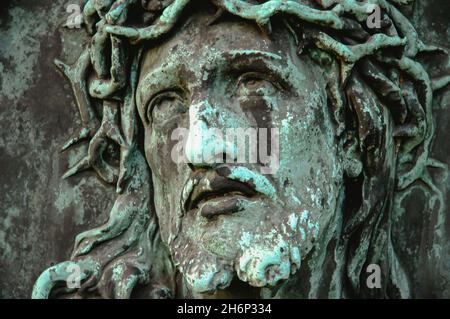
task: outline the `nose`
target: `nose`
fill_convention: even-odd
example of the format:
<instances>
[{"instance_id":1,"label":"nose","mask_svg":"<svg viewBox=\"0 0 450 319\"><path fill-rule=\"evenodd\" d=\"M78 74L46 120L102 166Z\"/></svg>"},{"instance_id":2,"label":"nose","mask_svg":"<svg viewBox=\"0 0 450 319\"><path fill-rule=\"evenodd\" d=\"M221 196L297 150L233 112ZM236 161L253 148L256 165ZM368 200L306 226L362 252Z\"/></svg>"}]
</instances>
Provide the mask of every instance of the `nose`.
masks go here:
<instances>
[{"instance_id":1,"label":"nose","mask_svg":"<svg viewBox=\"0 0 450 319\"><path fill-rule=\"evenodd\" d=\"M190 106L189 111L189 130L185 148L185 154L188 161L194 166L200 167L209 166L214 163L224 163L226 158L227 161L235 161L237 152L234 144L226 141L225 134L226 125L221 118L217 108L213 107L208 100L203 100Z\"/></svg>"}]
</instances>

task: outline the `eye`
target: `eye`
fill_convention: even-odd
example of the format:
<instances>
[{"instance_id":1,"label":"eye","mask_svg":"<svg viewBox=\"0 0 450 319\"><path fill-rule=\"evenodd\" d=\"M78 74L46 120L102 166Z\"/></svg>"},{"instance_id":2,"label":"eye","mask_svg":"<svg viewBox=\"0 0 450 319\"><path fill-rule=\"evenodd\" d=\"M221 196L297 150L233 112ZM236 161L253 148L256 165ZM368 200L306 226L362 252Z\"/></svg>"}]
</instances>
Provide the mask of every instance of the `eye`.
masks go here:
<instances>
[{"instance_id":1,"label":"eye","mask_svg":"<svg viewBox=\"0 0 450 319\"><path fill-rule=\"evenodd\" d=\"M278 89L277 85L267 76L251 72L253 73L247 73L241 76L238 81L238 95L243 97L260 96L268 96L272 95L276 93Z\"/></svg>"},{"instance_id":2,"label":"eye","mask_svg":"<svg viewBox=\"0 0 450 319\"><path fill-rule=\"evenodd\" d=\"M178 91L164 91L154 96L150 101L147 107L147 120L151 123L159 123L161 124L181 114L186 113L187 109L183 99Z\"/></svg>"}]
</instances>

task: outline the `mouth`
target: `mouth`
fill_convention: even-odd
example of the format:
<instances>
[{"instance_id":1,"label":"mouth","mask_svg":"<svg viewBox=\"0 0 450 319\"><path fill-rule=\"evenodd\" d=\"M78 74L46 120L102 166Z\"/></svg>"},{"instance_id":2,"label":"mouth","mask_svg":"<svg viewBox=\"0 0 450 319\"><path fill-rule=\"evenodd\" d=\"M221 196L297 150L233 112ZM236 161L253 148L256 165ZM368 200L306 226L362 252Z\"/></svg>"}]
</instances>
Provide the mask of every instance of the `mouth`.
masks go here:
<instances>
[{"instance_id":1,"label":"mouth","mask_svg":"<svg viewBox=\"0 0 450 319\"><path fill-rule=\"evenodd\" d=\"M224 174L224 170L209 170L197 172L194 177L188 181L183 191L182 202L183 211L188 212L194 210L199 210L202 216L209 218L223 214L230 214L239 211L243 209L243 203L250 200L260 194L251 183L237 180L231 179Z\"/></svg>"}]
</instances>

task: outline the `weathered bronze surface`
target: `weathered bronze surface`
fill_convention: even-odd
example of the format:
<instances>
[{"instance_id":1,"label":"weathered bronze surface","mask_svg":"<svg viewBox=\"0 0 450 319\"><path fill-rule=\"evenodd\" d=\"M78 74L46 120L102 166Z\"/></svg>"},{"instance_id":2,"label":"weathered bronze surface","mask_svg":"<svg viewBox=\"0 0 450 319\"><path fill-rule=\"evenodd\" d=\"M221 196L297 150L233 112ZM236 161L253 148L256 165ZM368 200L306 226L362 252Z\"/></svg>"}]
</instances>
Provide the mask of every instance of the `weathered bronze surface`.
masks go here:
<instances>
[{"instance_id":1,"label":"weathered bronze surface","mask_svg":"<svg viewBox=\"0 0 450 319\"><path fill-rule=\"evenodd\" d=\"M32 298L214 298L241 297L264 298L383 298L450 297L450 225L447 208L449 183L448 166L450 150L447 143L450 70L447 50L450 27L446 14L436 15L436 26L431 24L428 12L450 6L443 1L372 0L368 1L341 0L258 1L222 0L201 1L185 0L90 0L80 3L84 22L78 30L50 20L42 30L60 30L46 37L62 39L61 49L29 46L46 54L45 61L59 56L55 63L71 88L56 83L60 78L29 69L34 62L18 57L17 73L35 72L44 77L28 99L34 102L23 102L23 93L14 90L27 84L5 83L13 68L0 64L2 80L2 169L5 173L2 187L20 192L20 185L34 184L24 188L24 197L4 190L1 273L18 275L7 267L26 263L21 280L27 282L17 291L10 290L16 280L0 278L2 297L23 297L32 290ZM278 129L270 134L271 160L239 163L227 141L217 135L201 140L205 130L250 129ZM45 159L33 163L33 154L26 160L27 168L14 175L14 156L26 157L34 138ZM219 164L195 157L223 144L226 148L218 156L231 158L236 162ZM173 133L180 128L189 129L181 151L187 161L175 161L173 155L178 142ZM35 106L34 115L22 123L19 110L10 117L5 109L10 101L20 110L28 104ZM8 35L8 27L0 26L6 44L0 56L9 56L19 34ZM7 6L12 25L29 13L13 2ZM79 268L80 288L66 285ZM79 117L60 102L73 100ZM67 127L74 132L58 153L55 148L68 135ZM46 123L48 137L39 137L41 123ZM31 258L11 252L17 248L33 254ZM64 7L63 1L49 6L54 13ZM17 224L32 234L21 239ZM440 33L443 38L434 37L424 31ZM20 142L26 129L28 142Z\"/></svg>"}]
</instances>

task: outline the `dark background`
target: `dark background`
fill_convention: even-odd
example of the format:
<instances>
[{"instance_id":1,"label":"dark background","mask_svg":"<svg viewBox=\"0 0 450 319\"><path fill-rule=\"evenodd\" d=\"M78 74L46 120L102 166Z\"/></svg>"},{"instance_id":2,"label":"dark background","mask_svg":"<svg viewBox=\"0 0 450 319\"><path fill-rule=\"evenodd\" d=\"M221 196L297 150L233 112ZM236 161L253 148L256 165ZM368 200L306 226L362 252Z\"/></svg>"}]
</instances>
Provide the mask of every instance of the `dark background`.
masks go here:
<instances>
[{"instance_id":1,"label":"dark background","mask_svg":"<svg viewBox=\"0 0 450 319\"><path fill-rule=\"evenodd\" d=\"M30 298L33 283L44 269L68 258L76 234L105 222L114 199L114 190L98 181L91 173L86 172L66 180L60 179L65 170L83 155L80 148L64 153L58 152L66 139L81 125L69 85L56 70L53 64L55 57L70 62L74 61L82 49L79 43L84 41L83 32L59 28L67 19L66 7L78 0L1 0L0 5L0 298ZM450 297L450 220L447 207L442 214L425 205L424 196L419 189L404 198L403 210L396 213L396 220L393 227L393 238L400 243L397 253L411 283L414 297ZM416 0L413 9L406 12L412 19L422 39L427 43L449 48L450 28L450 0ZM434 110L436 115L437 133L431 156L443 162L450 164L450 144L448 140L450 90L446 89L435 97ZM440 170L432 172L437 185L444 194L444 202L448 203L449 177ZM439 61L441 69L450 70L448 61Z\"/></svg>"}]
</instances>

